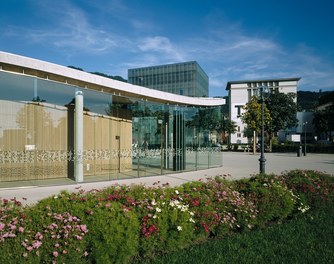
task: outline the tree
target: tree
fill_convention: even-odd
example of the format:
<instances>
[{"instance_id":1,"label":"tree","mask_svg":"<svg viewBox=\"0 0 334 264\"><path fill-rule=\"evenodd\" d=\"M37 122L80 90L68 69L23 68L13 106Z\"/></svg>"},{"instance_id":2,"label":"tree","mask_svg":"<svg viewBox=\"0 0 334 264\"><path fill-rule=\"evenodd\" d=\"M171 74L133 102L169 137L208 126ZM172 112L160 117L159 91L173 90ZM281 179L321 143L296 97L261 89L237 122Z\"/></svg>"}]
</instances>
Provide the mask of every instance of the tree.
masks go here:
<instances>
[{"instance_id":1,"label":"tree","mask_svg":"<svg viewBox=\"0 0 334 264\"><path fill-rule=\"evenodd\" d=\"M255 142L256 136L255 134L260 132L262 127L262 117L261 104L255 96L253 96L249 102L243 107L244 111L244 113L242 113L241 118L242 122L246 124L248 129L252 129L255 133L253 138L253 152L255 153L256 149ZM270 113L265 104L264 106L264 124L266 131L270 127L272 119L271 118Z\"/></svg>"},{"instance_id":2,"label":"tree","mask_svg":"<svg viewBox=\"0 0 334 264\"><path fill-rule=\"evenodd\" d=\"M315 129L315 132L320 136L321 134L325 134L326 138L332 141L332 133L334 130L334 103L323 110L314 112L313 124Z\"/></svg>"},{"instance_id":3,"label":"tree","mask_svg":"<svg viewBox=\"0 0 334 264\"><path fill-rule=\"evenodd\" d=\"M293 93L284 94L277 91L274 91L267 100L266 105L270 113L272 120L270 129L272 133L276 133L282 129L291 128L296 126L298 122L296 115L297 111L297 104L294 100L297 96Z\"/></svg>"},{"instance_id":4,"label":"tree","mask_svg":"<svg viewBox=\"0 0 334 264\"><path fill-rule=\"evenodd\" d=\"M236 133L237 129L237 127L236 122L233 121L224 116L222 122L221 120L221 125L220 130L217 131L222 134L222 141L225 137L226 139L226 134L230 135Z\"/></svg>"},{"instance_id":5,"label":"tree","mask_svg":"<svg viewBox=\"0 0 334 264\"><path fill-rule=\"evenodd\" d=\"M314 113L314 117L312 123L313 123L316 134L319 136L323 133L325 133L327 139L329 132L328 134L329 129L327 119L327 115L325 111L317 111L315 112Z\"/></svg>"},{"instance_id":6,"label":"tree","mask_svg":"<svg viewBox=\"0 0 334 264\"><path fill-rule=\"evenodd\" d=\"M211 131L215 131L219 134L226 133L224 132L233 133L236 131L235 124L233 121L230 121L223 118L222 109L216 108L202 108L204 109L199 109L196 113L191 119L186 122L186 126L189 127L193 127L198 129L198 131L205 131L209 133Z\"/></svg>"}]
</instances>

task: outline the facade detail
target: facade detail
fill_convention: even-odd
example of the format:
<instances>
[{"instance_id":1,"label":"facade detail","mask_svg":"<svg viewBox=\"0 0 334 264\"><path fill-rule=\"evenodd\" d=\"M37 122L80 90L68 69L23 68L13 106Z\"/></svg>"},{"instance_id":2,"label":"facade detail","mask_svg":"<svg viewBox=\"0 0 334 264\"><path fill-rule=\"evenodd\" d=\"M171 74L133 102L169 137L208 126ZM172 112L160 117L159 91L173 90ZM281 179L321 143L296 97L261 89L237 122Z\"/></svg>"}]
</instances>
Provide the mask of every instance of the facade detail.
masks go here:
<instances>
[{"instance_id":1,"label":"facade detail","mask_svg":"<svg viewBox=\"0 0 334 264\"><path fill-rule=\"evenodd\" d=\"M128 71L128 83L134 84L170 93L194 97L208 97L209 91L209 81L207 75L196 61L189 62L179 63L140 68L130 69Z\"/></svg>"},{"instance_id":2,"label":"facade detail","mask_svg":"<svg viewBox=\"0 0 334 264\"><path fill-rule=\"evenodd\" d=\"M203 129L200 124L194 125L193 119L197 117L202 109L210 109L220 114L220 106L225 103L224 99L212 98L195 98L167 93L94 75L66 67L8 53L0 52L0 182L16 182L18 187L23 181L35 184L47 179L83 182L147 176L172 173L176 171L190 171L222 166L222 153L211 146L206 137L209 132Z\"/></svg>"},{"instance_id":3,"label":"facade detail","mask_svg":"<svg viewBox=\"0 0 334 264\"><path fill-rule=\"evenodd\" d=\"M275 90L285 94L290 93L297 93L297 85L300 78L284 78L280 79L251 80L239 81L228 81L226 88L229 94L229 119L235 121L238 128L238 131L234 134L230 135L230 144L248 144L248 138L244 135L245 125L241 120L242 109L245 104L250 101L251 97L255 95L258 87L263 86L267 86L271 91Z\"/></svg>"}]
</instances>

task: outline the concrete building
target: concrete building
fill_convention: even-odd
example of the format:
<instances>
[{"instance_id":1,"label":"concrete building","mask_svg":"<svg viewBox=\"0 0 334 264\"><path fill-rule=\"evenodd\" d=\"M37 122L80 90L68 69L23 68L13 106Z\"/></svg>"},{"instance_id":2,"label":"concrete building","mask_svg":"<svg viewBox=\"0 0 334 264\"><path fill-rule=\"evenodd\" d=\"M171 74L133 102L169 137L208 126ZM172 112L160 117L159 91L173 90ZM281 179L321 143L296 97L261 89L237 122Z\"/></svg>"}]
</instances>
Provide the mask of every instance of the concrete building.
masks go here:
<instances>
[{"instance_id":1,"label":"concrete building","mask_svg":"<svg viewBox=\"0 0 334 264\"><path fill-rule=\"evenodd\" d=\"M0 52L0 180L13 182L28 181L32 184L45 179L66 179L80 182L106 180L167 174L177 171L191 171L222 166L222 152L209 147L203 148L203 130L200 124L191 121L199 116L200 109L211 109L220 113L220 107L225 103L224 99L212 98L199 98L177 95L119 81L43 61L7 53ZM195 138L197 147L192 143Z\"/></svg>"},{"instance_id":2,"label":"concrete building","mask_svg":"<svg viewBox=\"0 0 334 264\"><path fill-rule=\"evenodd\" d=\"M229 103L229 119L235 121L237 126L237 133L230 135L230 144L246 144L250 143L248 138L244 135L245 125L241 120L241 116L243 112L243 107L246 103L250 101L251 97L255 95L258 87L263 86L267 86L271 91L275 90L284 93L297 93L297 85L300 78L282 78L278 79L266 79L252 80L234 81L230 81L227 83L226 90L228 91Z\"/></svg>"},{"instance_id":3,"label":"concrete building","mask_svg":"<svg viewBox=\"0 0 334 264\"><path fill-rule=\"evenodd\" d=\"M209 91L209 83L207 75L196 61L192 61L188 62L163 65L131 69L128 70L128 82L132 84L143 86L162 91L170 93L194 97L208 97Z\"/></svg>"}]
</instances>

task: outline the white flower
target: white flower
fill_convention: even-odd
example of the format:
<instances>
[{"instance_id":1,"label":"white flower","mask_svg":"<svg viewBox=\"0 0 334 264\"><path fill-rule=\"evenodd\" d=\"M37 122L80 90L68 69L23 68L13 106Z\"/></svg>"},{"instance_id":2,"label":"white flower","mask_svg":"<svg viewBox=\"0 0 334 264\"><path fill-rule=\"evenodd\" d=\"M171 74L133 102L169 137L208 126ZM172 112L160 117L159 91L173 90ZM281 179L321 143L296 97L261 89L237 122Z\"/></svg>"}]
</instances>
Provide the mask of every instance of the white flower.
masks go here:
<instances>
[{"instance_id":1,"label":"white flower","mask_svg":"<svg viewBox=\"0 0 334 264\"><path fill-rule=\"evenodd\" d=\"M179 194L179 191L177 190L174 191L176 192L174 193Z\"/></svg>"},{"instance_id":2,"label":"white flower","mask_svg":"<svg viewBox=\"0 0 334 264\"><path fill-rule=\"evenodd\" d=\"M161 212L161 209L157 207L156 206L156 211L159 212Z\"/></svg>"},{"instance_id":3,"label":"white flower","mask_svg":"<svg viewBox=\"0 0 334 264\"><path fill-rule=\"evenodd\" d=\"M153 219L156 219L157 217L157 215L155 215L154 214Z\"/></svg>"},{"instance_id":4,"label":"white flower","mask_svg":"<svg viewBox=\"0 0 334 264\"><path fill-rule=\"evenodd\" d=\"M178 206L179 205L179 201L177 200L174 200L170 201L170 206L173 207Z\"/></svg>"},{"instance_id":5,"label":"white flower","mask_svg":"<svg viewBox=\"0 0 334 264\"><path fill-rule=\"evenodd\" d=\"M56 195L55 194L54 199L58 199L58 195Z\"/></svg>"},{"instance_id":6,"label":"white flower","mask_svg":"<svg viewBox=\"0 0 334 264\"><path fill-rule=\"evenodd\" d=\"M181 210L183 212L187 211L189 206L187 205L182 205Z\"/></svg>"},{"instance_id":7,"label":"white flower","mask_svg":"<svg viewBox=\"0 0 334 264\"><path fill-rule=\"evenodd\" d=\"M178 231L182 231L182 227L180 226L178 226L177 229Z\"/></svg>"},{"instance_id":8,"label":"white flower","mask_svg":"<svg viewBox=\"0 0 334 264\"><path fill-rule=\"evenodd\" d=\"M189 218L189 222L194 223L195 223L194 219L193 218Z\"/></svg>"},{"instance_id":9,"label":"white flower","mask_svg":"<svg viewBox=\"0 0 334 264\"><path fill-rule=\"evenodd\" d=\"M308 206L301 206L297 209L299 210L303 213L304 213L310 209L310 207Z\"/></svg>"},{"instance_id":10,"label":"white flower","mask_svg":"<svg viewBox=\"0 0 334 264\"><path fill-rule=\"evenodd\" d=\"M153 199L151 203L152 206L153 204L153 206L157 204L155 200Z\"/></svg>"}]
</instances>

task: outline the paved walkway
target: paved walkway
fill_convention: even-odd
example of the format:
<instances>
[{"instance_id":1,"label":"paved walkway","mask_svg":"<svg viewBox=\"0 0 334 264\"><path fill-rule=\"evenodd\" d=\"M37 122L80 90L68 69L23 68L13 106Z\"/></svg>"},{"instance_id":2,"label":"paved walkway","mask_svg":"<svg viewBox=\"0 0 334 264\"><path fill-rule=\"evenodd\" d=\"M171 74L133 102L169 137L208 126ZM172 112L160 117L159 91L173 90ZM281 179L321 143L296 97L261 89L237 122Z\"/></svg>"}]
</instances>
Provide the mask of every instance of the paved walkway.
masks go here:
<instances>
[{"instance_id":1,"label":"paved walkway","mask_svg":"<svg viewBox=\"0 0 334 264\"><path fill-rule=\"evenodd\" d=\"M223 152L223 167L215 168L204 170L157 176L119 180L63 185L41 187L35 186L11 188L0 188L0 197L10 199L15 197L19 200L26 204L32 204L42 199L56 194L63 190L72 191L76 191L79 189L89 190L94 188L99 189L115 184L144 184L147 186L151 186L159 181L161 184L168 183L172 186L176 186L186 182L213 177L219 175L224 175L229 179L238 179L250 176L259 173L259 154L254 155L246 152ZM265 153L266 163L266 173L280 174L285 171L296 169L316 170L328 173L334 176L334 154L309 154L299 157L294 153ZM26 198L26 201L22 201L22 198Z\"/></svg>"}]
</instances>

